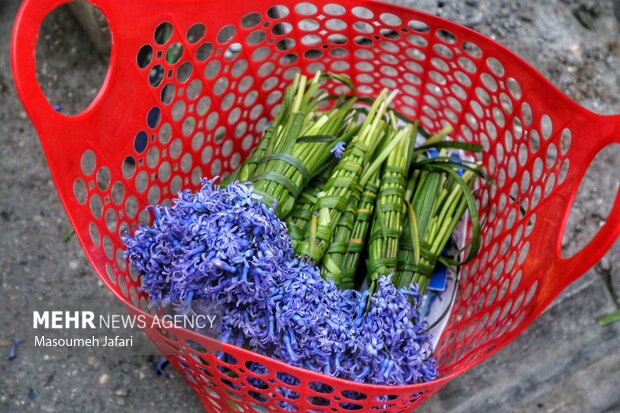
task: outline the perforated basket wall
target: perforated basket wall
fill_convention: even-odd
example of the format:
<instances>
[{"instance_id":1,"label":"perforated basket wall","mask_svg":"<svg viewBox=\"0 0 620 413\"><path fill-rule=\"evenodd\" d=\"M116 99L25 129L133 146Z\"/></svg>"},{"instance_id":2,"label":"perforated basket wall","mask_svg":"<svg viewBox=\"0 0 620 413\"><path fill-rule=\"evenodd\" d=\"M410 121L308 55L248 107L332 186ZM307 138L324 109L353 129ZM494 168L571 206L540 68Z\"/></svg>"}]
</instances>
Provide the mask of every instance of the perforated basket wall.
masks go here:
<instances>
[{"instance_id":1,"label":"perforated basket wall","mask_svg":"<svg viewBox=\"0 0 620 413\"><path fill-rule=\"evenodd\" d=\"M351 76L362 95L375 96L384 87L401 90L394 106L432 132L449 122L455 126L455 138L484 145L480 159L495 182L480 189L477 198L484 224L483 246L477 259L465 267L455 307L436 351L442 375L435 383L401 387L372 386L338 380L289 366L239 348L223 345L229 364L215 357L211 341L188 331L146 331L162 350L179 352L170 360L193 387L208 411L410 411L453 378L503 347L536 318L559 292L596 262L619 234L618 201L606 223L590 245L570 259L561 258L560 241L570 205L587 166L599 150L618 138L618 118L596 116L568 99L518 57L500 45L462 26L419 12L373 1L317 0L306 2L261 0L230 2L175 0L93 1L107 17L112 35L112 57L107 78L97 98L83 113L70 118L52 110L36 82L34 55L37 34L43 18L63 0L25 0L17 19L13 39L13 70L18 91L38 131L60 196L90 261L105 284L134 312L142 311L146 298L139 293L139 280L122 257L120 234L150 220L145 205L167 201L182 188L197 189L200 177L227 174L246 157L277 110L284 89L295 72L333 71ZM330 84L333 93L350 92Z\"/></svg>"}]
</instances>

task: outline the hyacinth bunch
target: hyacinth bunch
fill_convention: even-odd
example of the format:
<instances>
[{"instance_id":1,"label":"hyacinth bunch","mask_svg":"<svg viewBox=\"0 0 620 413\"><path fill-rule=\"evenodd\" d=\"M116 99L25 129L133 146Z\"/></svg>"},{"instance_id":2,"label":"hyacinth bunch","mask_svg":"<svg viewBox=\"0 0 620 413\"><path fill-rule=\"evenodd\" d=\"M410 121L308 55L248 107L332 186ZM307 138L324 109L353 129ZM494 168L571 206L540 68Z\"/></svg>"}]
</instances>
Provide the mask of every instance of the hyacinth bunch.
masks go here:
<instances>
[{"instance_id":1,"label":"hyacinth bunch","mask_svg":"<svg viewBox=\"0 0 620 413\"><path fill-rule=\"evenodd\" d=\"M222 189L212 181L206 179L198 193L182 192L171 206L153 206L152 210L155 218L153 226L141 226L134 235L123 237L128 249L126 255L134 269L143 275L142 287L156 306L179 301L189 304L181 308L190 308L192 302L210 301L222 308L222 340L233 345L244 346L292 365L307 368L328 375L362 382L393 385L417 383L434 379L437 375L436 363L432 355L431 339L417 310L421 297L414 283L409 289L397 289L388 276L381 276L376 294L369 297L369 292L339 289L332 280L324 280L318 268L295 258L285 224L275 215L274 209L266 206L249 186L234 181ZM365 310L369 298L371 304L369 311Z\"/></svg>"}]
</instances>

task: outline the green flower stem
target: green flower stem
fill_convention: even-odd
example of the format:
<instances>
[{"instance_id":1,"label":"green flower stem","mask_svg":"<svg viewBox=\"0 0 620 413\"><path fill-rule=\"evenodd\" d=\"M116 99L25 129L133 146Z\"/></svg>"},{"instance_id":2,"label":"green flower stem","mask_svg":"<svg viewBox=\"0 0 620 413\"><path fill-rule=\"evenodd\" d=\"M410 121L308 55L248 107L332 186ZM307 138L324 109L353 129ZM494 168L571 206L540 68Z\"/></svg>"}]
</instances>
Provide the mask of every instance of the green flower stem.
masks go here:
<instances>
[{"instance_id":1,"label":"green flower stem","mask_svg":"<svg viewBox=\"0 0 620 413\"><path fill-rule=\"evenodd\" d=\"M347 206L338 223L334 239L328 248L322 262L324 277L334 279L337 285L344 289L353 288L355 271L357 264L357 260L349 260L353 268L345 267L350 243L352 242L351 237L357 214L357 207L361 194L358 189L366 186L367 182L374 176L379 177L378 172L385 160L403 140L410 138L404 131L396 134L396 119L390 110L390 117L393 121L389 128L384 132L390 137L384 140L384 146L371 164L366 167L361 176L359 183L351 193ZM358 255L362 248L368 226L366 226L362 237L355 239L359 244ZM375 184L370 188L374 188L372 194L365 191L367 196L371 194L373 204L369 207L374 209L377 189Z\"/></svg>"},{"instance_id":2,"label":"green flower stem","mask_svg":"<svg viewBox=\"0 0 620 413\"><path fill-rule=\"evenodd\" d=\"M388 155L383 173L377 203L375 217L372 226L369 244L369 255L367 267L370 291L374 291L379 276L383 274L388 275L396 270L399 249L398 244L403 229L404 199L407 181L407 173L410 161L409 157L411 153L409 146L413 143L411 137L415 127L409 125L398 132L395 138L400 142ZM409 139L402 139L401 135L405 136Z\"/></svg>"},{"instance_id":3,"label":"green flower stem","mask_svg":"<svg viewBox=\"0 0 620 413\"><path fill-rule=\"evenodd\" d=\"M604 326L612 324L618 322L620 322L620 309L615 311L608 314L602 316L597 319L598 323Z\"/></svg>"},{"instance_id":4,"label":"green flower stem","mask_svg":"<svg viewBox=\"0 0 620 413\"><path fill-rule=\"evenodd\" d=\"M445 172L426 172L429 176L436 175L442 178L440 186L435 193L433 211L428 228L424 235L418 234L421 251L420 258L418 262L401 252L400 271L397 271L396 284L399 288L407 286L412 282L416 282L421 292L425 291L437 261L440 257L443 250L448 243L455 229L468 207L466 192L471 192L476 175L474 171L466 171L461 179L462 183L458 182L456 177ZM444 175L449 175L447 179Z\"/></svg>"},{"instance_id":5,"label":"green flower stem","mask_svg":"<svg viewBox=\"0 0 620 413\"><path fill-rule=\"evenodd\" d=\"M313 212L313 208L317 201L317 196L328 180L332 173L335 162L330 162L328 167L305 188L298 198L294 208L287 218L286 221L293 248L295 248L298 242L302 240L306 233L311 216Z\"/></svg>"},{"instance_id":6,"label":"green flower stem","mask_svg":"<svg viewBox=\"0 0 620 413\"><path fill-rule=\"evenodd\" d=\"M352 140L336 166L333 174L324 187L323 191L319 193L315 209L319 214L315 240L307 239L297 245L296 252L310 259L316 263L320 262L332 241L336 228L352 194L362 192L358 180L364 168L380 143L385 134L386 122L382 119L385 115L389 105L395 96L395 92L389 95L385 89L373 104L357 135Z\"/></svg>"},{"instance_id":7,"label":"green flower stem","mask_svg":"<svg viewBox=\"0 0 620 413\"><path fill-rule=\"evenodd\" d=\"M320 172L331 157L330 149L337 143L336 137L341 136L340 141L351 139L356 132L355 116L351 109L356 99L345 100L340 105L336 105L329 111L320 114L316 113L318 102L326 94L318 93L319 98L315 98L320 86L319 81L320 77L318 73L309 83L303 75L295 84L299 88L291 98L290 111L287 104L286 111L290 113L289 117L277 122L277 125L269 136L269 141L257 166L250 176L250 180L254 183L254 191L263 197L263 202L271 206L275 201L277 205L276 212L280 218L285 219L293 209L296 200L310 180Z\"/></svg>"},{"instance_id":8,"label":"green flower stem","mask_svg":"<svg viewBox=\"0 0 620 413\"><path fill-rule=\"evenodd\" d=\"M411 230L403 232L400 242L397 270L393 281L399 287L408 287L412 281L417 282L421 292L424 292L433 273L437 260L451 261L441 255L455 228L468 207L472 215L476 215L475 205L468 205L474 201L469 200L476 175L480 175L477 165L460 160L454 163L445 149L459 149L479 152L480 146L445 139L454 130L449 124L436 134L430 137L413 151L412 169L405 193L405 199L408 209L404 225ZM433 148L440 150L438 157L427 160L424 155L427 150ZM462 178L454 171L457 167L466 171ZM479 237L474 228L474 239Z\"/></svg>"},{"instance_id":9,"label":"green flower stem","mask_svg":"<svg viewBox=\"0 0 620 413\"><path fill-rule=\"evenodd\" d=\"M297 74L290 85L285 90L278 114L275 118L271 125L265 132L260 142L243 164L234 172L234 177L229 180L238 180L242 182L246 182L250 179L257 167L260 160L264 157L265 153L272 145L271 140L273 135L281 131L282 125L292 114L291 110L293 106L293 100L300 87L301 76ZM313 105L313 109L318 109L318 102Z\"/></svg>"},{"instance_id":10,"label":"green flower stem","mask_svg":"<svg viewBox=\"0 0 620 413\"><path fill-rule=\"evenodd\" d=\"M377 194L379 190L381 174L380 168L369 177L364 187L355 212L355 217L346 252L341 269L341 276L342 288L349 288L353 287L355 275L357 271L360 258L375 209Z\"/></svg>"},{"instance_id":11,"label":"green flower stem","mask_svg":"<svg viewBox=\"0 0 620 413\"><path fill-rule=\"evenodd\" d=\"M342 214L336 228L333 239L328 248L322 260L322 274L324 278L331 278L341 289L349 289L353 288L353 277L349 277L343 278L343 266L349 244L349 242L355 221L357 206L361 196L361 192L356 189L352 190L345 210Z\"/></svg>"}]
</instances>

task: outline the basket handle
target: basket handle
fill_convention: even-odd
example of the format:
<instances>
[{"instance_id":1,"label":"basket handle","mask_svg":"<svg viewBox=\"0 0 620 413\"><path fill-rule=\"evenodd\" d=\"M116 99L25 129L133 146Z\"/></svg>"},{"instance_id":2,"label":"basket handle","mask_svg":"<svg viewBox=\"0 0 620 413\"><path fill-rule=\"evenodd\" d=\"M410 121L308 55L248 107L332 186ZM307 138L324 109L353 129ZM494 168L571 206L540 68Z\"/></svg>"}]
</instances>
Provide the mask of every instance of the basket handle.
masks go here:
<instances>
[{"instance_id":1,"label":"basket handle","mask_svg":"<svg viewBox=\"0 0 620 413\"><path fill-rule=\"evenodd\" d=\"M73 116L68 116L54 110L41 89L36 76L35 52L40 28L46 16L60 6L71 0L25 0L20 8L15 20L13 28L11 46L11 57L13 76L18 95L22 101L26 111L36 128L43 126L49 130L61 130L71 122L79 123L96 104L98 100L97 98L82 112ZM105 6L109 0L89 0L105 14ZM39 133L42 138L47 135Z\"/></svg>"},{"instance_id":2,"label":"basket handle","mask_svg":"<svg viewBox=\"0 0 620 413\"><path fill-rule=\"evenodd\" d=\"M616 193L614 202L606 221L586 246L571 257L567 258L562 257L562 239L571 209L580 184L596 155L607 146L615 143L620 145L620 115L613 116L601 116L597 119L588 121L584 127L584 137L592 136L592 142L585 138L580 142L575 142L577 147L572 149L576 152L581 152L581 156L577 156L570 168L576 170L575 177L567 177L567 181L574 178L574 185L566 185L562 194L558 194L563 201L565 211L556 242L556 259L552 267L555 277L566 280L565 286L577 279L595 265L613 245L616 240L620 235L620 190ZM591 135L592 130L599 130L598 138ZM598 123L598 127L592 127Z\"/></svg>"}]
</instances>

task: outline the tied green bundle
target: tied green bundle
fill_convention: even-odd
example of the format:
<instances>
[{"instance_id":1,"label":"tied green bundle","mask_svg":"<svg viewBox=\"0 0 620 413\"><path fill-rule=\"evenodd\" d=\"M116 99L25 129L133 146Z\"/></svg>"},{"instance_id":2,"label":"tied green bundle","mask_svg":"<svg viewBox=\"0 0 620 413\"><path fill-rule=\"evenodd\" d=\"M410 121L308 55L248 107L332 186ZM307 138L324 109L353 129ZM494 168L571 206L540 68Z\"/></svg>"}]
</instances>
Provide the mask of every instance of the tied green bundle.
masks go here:
<instances>
[{"instance_id":1,"label":"tied green bundle","mask_svg":"<svg viewBox=\"0 0 620 413\"><path fill-rule=\"evenodd\" d=\"M335 168L331 178L327 182L322 192L318 194L315 210L319 216L313 215L304 241L297 244L296 252L316 263L320 262L333 240L334 234L343 213L351 197L357 198L362 189L358 182L365 166L369 161L384 136L387 123L383 118L387 111L389 105L396 93L388 94L387 90L383 90L379 97L375 100L358 132L353 138ZM334 276L335 272L328 271L323 274L327 277ZM334 280L339 285L339 279Z\"/></svg>"},{"instance_id":2,"label":"tied green bundle","mask_svg":"<svg viewBox=\"0 0 620 413\"><path fill-rule=\"evenodd\" d=\"M338 274L341 280L341 288L353 288L355 280L355 276L368 232L374 213L377 195L380 185L381 170L375 170L368 178L365 184L355 212L354 220L350 234L346 251L343 257L335 254L334 261L338 263L340 272ZM363 179L360 184L364 183Z\"/></svg>"},{"instance_id":3,"label":"tied green bundle","mask_svg":"<svg viewBox=\"0 0 620 413\"><path fill-rule=\"evenodd\" d=\"M321 73L317 73L310 82L304 75L296 75L292 84L286 91L278 116L255 151L242 166L235 178L241 181L251 181L254 185L254 193L263 197L263 202L271 206L275 202L278 216L284 220L293 209L296 200L306 186L328 163L331 156L330 151L337 142L335 137L339 136L340 141L348 142L357 131L355 112L350 110L356 98L341 98L330 111L318 112L319 105L329 97L320 88Z\"/></svg>"},{"instance_id":4,"label":"tied green bundle","mask_svg":"<svg viewBox=\"0 0 620 413\"><path fill-rule=\"evenodd\" d=\"M351 234L355 222L357 205L360 199L361 194L357 186L351 193L345 210L342 214L337 224L333 239L329 246L322 260L322 274L324 278L333 279L340 288L345 289L353 288L353 272L345 273L343 266L345 257L350 241Z\"/></svg>"},{"instance_id":5,"label":"tied green bundle","mask_svg":"<svg viewBox=\"0 0 620 413\"><path fill-rule=\"evenodd\" d=\"M394 136L395 147L389 151L383 172L369 242L369 256L367 264L367 269L371 293L375 290L377 281L381 275L391 274L396 271L398 253L399 249L399 241L403 228L404 199L411 153L410 148L413 143L414 133L418 129L413 125L408 125L403 129L399 130ZM397 123L394 117L393 124Z\"/></svg>"},{"instance_id":6,"label":"tied green bundle","mask_svg":"<svg viewBox=\"0 0 620 413\"><path fill-rule=\"evenodd\" d=\"M400 130L397 125L397 116L394 111L388 110L387 117L392 121L386 125L382 142L383 146L375 157L373 162L366 165L356 190L352 192L346 210L338 222L336 234L325 255L322 264L326 278L333 278L343 288L352 288L354 284L354 277L358 262L359 255L362 251L370 222L373 215L379 184L380 176L379 172L384 162L403 139L409 139L415 134L414 129L407 128ZM363 193L358 192L363 187ZM417 128L417 123L412 127Z\"/></svg>"},{"instance_id":7,"label":"tied green bundle","mask_svg":"<svg viewBox=\"0 0 620 413\"><path fill-rule=\"evenodd\" d=\"M470 261L478 251L480 246L480 225L473 195L473 186L477 177L483 175L478 164L450 156L445 148L464 149L472 151L480 151L480 146L441 140L453 130L449 126L436 135L428 139L426 143L415 151L412 176L409 181L404 201L407 212L404 226L409 230L402 233L398 257L398 263L394 281L397 286L408 286L412 282L417 283L422 293L426 290L437 262L441 261L448 266L460 265ZM442 253L448 244L457 225L468 209L471 222L472 236L467 257L461 262ZM429 157L427 152L431 148L439 150L438 156ZM456 256L460 255L461 251L457 251Z\"/></svg>"}]
</instances>

